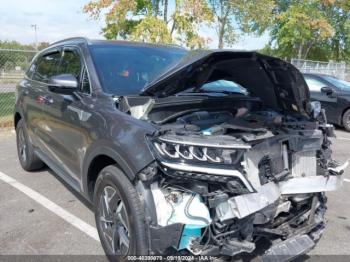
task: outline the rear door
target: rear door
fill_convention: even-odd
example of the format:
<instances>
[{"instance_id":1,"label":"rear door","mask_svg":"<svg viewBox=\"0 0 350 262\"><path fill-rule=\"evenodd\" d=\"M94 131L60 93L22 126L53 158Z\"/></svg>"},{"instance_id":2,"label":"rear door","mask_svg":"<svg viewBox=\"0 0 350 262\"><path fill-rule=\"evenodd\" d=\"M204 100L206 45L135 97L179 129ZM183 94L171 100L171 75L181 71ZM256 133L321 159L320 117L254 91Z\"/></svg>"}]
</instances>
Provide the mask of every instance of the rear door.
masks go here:
<instances>
[{"instance_id":1,"label":"rear door","mask_svg":"<svg viewBox=\"0 0 350 262\"><path fill-rule=\"evenodd\" d=\"M332 95L327 95L326 93L322 92L321 93L321 88L324 87L329 87L329 83L319 78L311 76L305 76L305 81L306 81L310 91L310 94L311 100L321 102L322 107L325 109L327 118L331 123L337 123L338 121L338 117L337 119L338 113L338 103L337 92L336 92Z\"/></svg>"},{"instance_id":2,"label":"rear door","mask_svg":"<svg viewBox=\"0 0 350 262\"><path fill-rule=\"evenodd\" d=\"M48 127L47 132L48 139L47 144L48 153L54 162L59 164L62 171L76 182L78 182L81 171L81 160L85 149L84 148L85 135L82 129L81 121L86 121L89 115L83 113L81 109L84 105L84 101L90 96L89 82L86 82L86 70L81 53L78 47L63 47L62 56L58 68L57 75L64 74L73 74L78 80L80 89L75 94L69 95L61 94L48 91L49 95L49 102L44 105L43 110L45 114L45 121Z\"/></svg>"}]
</instances>

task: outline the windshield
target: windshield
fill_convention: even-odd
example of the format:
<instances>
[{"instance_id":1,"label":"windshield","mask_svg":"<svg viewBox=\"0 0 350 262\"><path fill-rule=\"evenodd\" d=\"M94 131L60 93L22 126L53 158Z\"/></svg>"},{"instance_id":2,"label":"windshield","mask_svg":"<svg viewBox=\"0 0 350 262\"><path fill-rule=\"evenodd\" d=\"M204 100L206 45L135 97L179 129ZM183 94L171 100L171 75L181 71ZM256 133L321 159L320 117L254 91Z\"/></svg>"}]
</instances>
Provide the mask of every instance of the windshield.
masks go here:
<instances>
[{"instance_id":1,"label":"windshield","mask_svg":"<svg viewBox=\"0 0 350 262\"><path fill-rule=\"evenodd\" d=\"M249 96L249 93L246 88L243 87L237 83L236 82L222 79L221 80L217 80L205 83L199 88L191 88L187 89L184 93L221 93L225 94L236 93L245 95Z\"/></svg>"},{"instance_id":2,"label":"windshield","mask_svg":"<svg viewBox=\"0 0 350 262\"><path fill-rule=\"evenodd\" d=\"M247 95L249 94L247 90L239 84L232 81L224 80L216 80L216 81L205 83L200 89L204 91L218 92L237 93Z\"/></svg>"},{"instance_id":3,"label":"windshield","mask_svg":"<svg viewBox=\"0 0 350 262\"><path fill-rule=\"evenodd\" d=\"M345 88L345 90L349 90L350 92L350 83L346 81L330 76L323 76L324 78L325 79L332 84L337 87L344 90Z\"/></svg>"},{"instance_id":4,"label":"windshield","mask_svg":"<svg viewBox=\"0 0 350 262\"><path fill-rule=\"evenodd\" d=\"M120 45L96 45L90 47L93 59L102 87L105 92L120 96L123 95L134 95L139 93L145 86L163 73L179 61L188 51L179 48L159 47Z\"/></svg>"}]
</instances>

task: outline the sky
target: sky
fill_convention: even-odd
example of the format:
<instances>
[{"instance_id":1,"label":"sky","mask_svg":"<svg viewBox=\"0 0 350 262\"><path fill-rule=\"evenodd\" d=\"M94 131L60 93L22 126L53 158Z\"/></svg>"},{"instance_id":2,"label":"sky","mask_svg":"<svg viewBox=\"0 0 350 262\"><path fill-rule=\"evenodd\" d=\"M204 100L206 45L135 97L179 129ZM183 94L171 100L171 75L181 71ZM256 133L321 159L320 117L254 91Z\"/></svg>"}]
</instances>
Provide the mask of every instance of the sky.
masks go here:
<instances>
[{"instance_id":1,"label":"sky","mask_svg":"<svg viewBox=\"0 0 350 262\"><path fill-rule=\"evenodd\" d=\"M39 42L54 42L65 38L77 36L88 37L92 39L103 39L103 35L99 34L104 24L103 18L98 21L89 19L88 15L83 13L82 8L89 0L0 0L0 40L14 40L24 44L35 43L35 37L34 28L30 25L37 25L37 34ZM241 37L237 43L231 48L236 49L245 49L250 50L262 48L268 41L268 34L260 37L255 37L251 36ZM213 40L209 47L216 48L217 44L217 38L214 30L210 29L203 30L204 36L209 37Z\"/></svg>"}]
</instances>

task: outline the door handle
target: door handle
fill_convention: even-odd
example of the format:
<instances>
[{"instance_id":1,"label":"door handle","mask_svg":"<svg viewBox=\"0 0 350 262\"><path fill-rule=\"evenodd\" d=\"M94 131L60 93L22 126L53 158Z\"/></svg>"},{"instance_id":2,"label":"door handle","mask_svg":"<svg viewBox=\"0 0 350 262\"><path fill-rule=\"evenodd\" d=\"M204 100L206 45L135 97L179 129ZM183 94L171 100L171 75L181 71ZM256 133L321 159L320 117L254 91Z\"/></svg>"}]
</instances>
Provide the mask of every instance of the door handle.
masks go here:
<instances>
[{"instance_id":1,"label":"door handle","mask_svg":"<svg viewBox=\"0 0 350 262\"><path fill-rule=\"evenodd\" d=\"M54 102L53 98L49 95L45 95L44 98L45 104L52 104Z\"/></svg>"},{"instance_id":2,"label":"door handle","mask_svg":"<svg viewBox=\"0 0 350 262\"><path fill-rule=\"evenodd\" d=\"M36 102L39 104L52 104L54 102L52 97L48 95L43 96L41 95L37 97Z\"/></svg>"}]
</instances>

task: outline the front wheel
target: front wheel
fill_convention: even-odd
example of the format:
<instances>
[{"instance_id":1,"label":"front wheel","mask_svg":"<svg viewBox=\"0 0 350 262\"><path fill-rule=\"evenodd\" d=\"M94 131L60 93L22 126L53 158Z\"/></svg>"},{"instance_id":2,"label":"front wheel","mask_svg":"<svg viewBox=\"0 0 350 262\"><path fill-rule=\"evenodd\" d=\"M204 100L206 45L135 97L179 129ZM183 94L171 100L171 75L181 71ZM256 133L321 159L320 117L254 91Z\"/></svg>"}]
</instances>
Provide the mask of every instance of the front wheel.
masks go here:
<instances>
[{"instance_id":1,"label":"front wheel","mask_svg":"<svg viewBox=\"0 0 350 262\"><path fill-rule=\"evenodd\" d=\"M125 261L129 255L148 255L148 243L146 235L144 210L137 192L132 184L120 169L112 165L103 169L100 173L95 184L94 197L95 218L97 228L103 248L109 258L118 261Z\"/></svg>"},{"instance_id":2,"label":"front wheel","mask_svg":"<svg viewBox=\"0 0 350 262\"><path fill-rule=\"evenodd\" d=\"M342 123L344 127L347 131L350 131L350 109L348 109L344 114L342 119Z\"/></svg>"}]
</instances>

